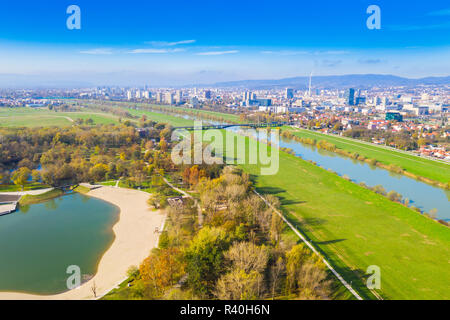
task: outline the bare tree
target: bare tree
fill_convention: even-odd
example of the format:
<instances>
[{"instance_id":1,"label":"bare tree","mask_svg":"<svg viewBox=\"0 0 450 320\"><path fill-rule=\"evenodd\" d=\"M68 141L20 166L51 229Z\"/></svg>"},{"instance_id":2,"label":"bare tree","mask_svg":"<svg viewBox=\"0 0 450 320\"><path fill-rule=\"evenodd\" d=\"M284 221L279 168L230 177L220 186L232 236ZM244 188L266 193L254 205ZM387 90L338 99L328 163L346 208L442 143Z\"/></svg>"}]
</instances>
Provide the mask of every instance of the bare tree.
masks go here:
<instances>
[{"instance_id":1,"label":"bare tree","mask_svg":"<svg viewBox=\"0 0 450 320\"><path fill-rule=\"evenodd\" d=\"M252 243L248 242L241 242L236 244L235 244L225 253L225 257L232 262L234 267L238 269L243 270L248 273L253 270L259 272L263 272L266 268L269 257L268 251L264 246L260 247Z\"/></svg>"},{"instance_id":2,"label":"bare tree","mask_svg":"<svg viewBox=\"0 0 450 320\"><path fill-rule=\"evenodd\" d=\"M283 272L285 268L285 265L282 257L279 257L275 264L271 267L271 271L272 289L272 300L274 299L275 293L279 285L279 281Z\"/></svg>"},{"instance_id":3,"label":"bare tree","mask_svg":"<svg viewBox=\"0 0 450 320\"><path fill-rule=\"evenodd\" d=\"M91 290L94 296L95 299L97 296L97 287L95 281L94 281L91 287Z\"/></svg>"}]
</instances>

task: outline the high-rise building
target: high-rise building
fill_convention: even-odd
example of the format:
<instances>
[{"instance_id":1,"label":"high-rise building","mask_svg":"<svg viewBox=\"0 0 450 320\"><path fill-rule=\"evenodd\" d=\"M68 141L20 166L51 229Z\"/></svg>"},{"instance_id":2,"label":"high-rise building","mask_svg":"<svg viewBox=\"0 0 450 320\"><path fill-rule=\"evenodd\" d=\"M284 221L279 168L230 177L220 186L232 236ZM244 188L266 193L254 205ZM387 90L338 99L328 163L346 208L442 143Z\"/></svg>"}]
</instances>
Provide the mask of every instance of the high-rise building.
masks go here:
<instances>
[{"instance_id":1,"label":"high-rise building","mask_svg":"<svg viewBox=\"0 0 450 320\"><path fill-rule=\"evenodd\" d=\"M353 106L355 101L355 89L351 88L349 88L346 93L345 100L346 98L346 103L351 106Z\"/></svg>"},{"instance_id":2,"label":"high-rise building","mask_svg":"<svg viewBox=\"0 0 450 320\"><path fill-rule=\"evenodd\" d=\"M127 92L127 100L131 100L132 98L132 92L133 91L129 90Z\"/></svg>"},{"instance_id":3,"label":"high-rise building","mask_svg":"<svg viewBox=\"0 0 450 320\"><path fill-rule=\"evenodd\" d=\"M166 92L165 95L165 102L168 104L174 104L173 96L172 92Z\"/></svg>"},{"instance_id":4,"label":"high-rise building","mask_svg":"<svg viewBox=\"0 0 450 320\"><path fill-rule=\"evenodd\" d=\"M292 88L286 88L285 94L285 98L288 99L293 99L294 97L294 92Z\"/></svg>"},{"instance_id":5,"label":"high-rise building","mask_svg":"<svg viewBox=\"0 0 450 320\"><path fill-rule=\"evenodd\" d=\"M162 94L161 92L157 92L156 97L156 101L160 103L164 102L163 101Z\"/></svg>"},{"instance_id":6,"label":"high-rise building","mask_svg":"<svg viewBox=\"0 0 450 320\"><path fill-rule=\"evenodd\" d=\"M143 90L142 97L146 99L150 99L151 95L149 91L147 90L145 91L144 92Z\"/></svg>"},{"instance_id":7,"label":"high-rise building","mask_svg":"<svg viewBox=\"0 0 450 320\"><path fill-rule=\"evenodd\" d=\"M181 90L177 90L176 93L175 99L177 103L181 103L182 101L182 92Z\"/></svg>"},{"instance_id":8,"label":"high-rise building","mask_svg":"<svg viewBox=\"0 0 450 320\"><path fill-rule=\"evenodd\" d=\"M246 101L251 100L252 92L246 91L245 93L244 91L243 97L243 101Z\"/></svg>"}]
</instances>

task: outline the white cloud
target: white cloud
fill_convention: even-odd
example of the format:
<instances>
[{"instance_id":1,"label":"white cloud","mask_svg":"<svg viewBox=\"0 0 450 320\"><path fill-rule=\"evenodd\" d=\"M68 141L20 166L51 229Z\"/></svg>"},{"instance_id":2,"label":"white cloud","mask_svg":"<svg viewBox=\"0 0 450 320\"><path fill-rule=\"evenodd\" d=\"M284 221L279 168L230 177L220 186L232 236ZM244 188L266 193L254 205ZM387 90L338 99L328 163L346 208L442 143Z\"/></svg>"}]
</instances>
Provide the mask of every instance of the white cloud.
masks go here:
<instances>
[{"instance_id":1,"label":"white cloud","mask_svg":"<svg viewBox=\"0 0 450 320\"><path fill-rule=\"evenodd\" d=\"M433 16L450 16L450 9L442 9L444 10L432 11L434 12L429 12L428 15Z\"/></svg>"},{"instance_id":2,"label":"white cloud","mask_svg":"<svg viewBox=\"0 0 450 320\"><path fill-rule=\"evenodd\" d=\"M179 49L181 48L173 49L159 49L147 48L145 49L136 49L129 51L128 52L128 53L135 54L160 54L171 53L182 52L186 50L184 49Z\"/></svg>"},{"instance_id":3,"label":"white cloud","mask_svg":"<svg viewBox=\"0 0 450 320\"><path fill-rule=\"evenodd\" d=\"M180 41L171 42L163 41L151 41L146 43L153 45L154 46L164 47L165 46L174 46L186 44L192 44L196 42L196 40L182 40Z\"/></svg>"},{"instance_id":4,"label":"white cloud","mask_svg":"<svg viewBox=\"0 0 450 320\"><path fill-rule=\"evenodd\" d=\"M293 55L301 55L310 53L307 51L289 50L271 51L270 51L271 50L267 51L261 51L262 54L273 54L286 56Z\"/></svg>"},{"instance_id":5,"label":"white cloud","mask_svg":"<svg viewBox=\"0 0 450 320\"><path fill-rule=\"evenodd\" d=\"M239 51L237 50L231 50L227 51L215 51L201 52L197 53L197 55L208 56L214 56L219 55L232 54L239 53Z\"/></svg>"},{"instance_id":6,"label":"white cloud","mask_svg":"<svg viewBox=\"0 0 450 320\"><path fill-rule=\"evenodd\" d=\"M273 51L268 50L260 52L263 54L280 55L284 56L299 55L339 55L351 53L349 51L341 50L328 50L316 51L296 50L283 50Z\"/></svg>"},{"instance_id":7,"label":"white cloud","mask_svg":"<svg viewBox=\"0 0 450 320\"><path fill-rule=\"evenodd\" d=\"M96 49L83 50L79 52L82 54L99 55L110 55L113 53L111 49L105 48L98 48Z\"/></svg>"}]
</instances>

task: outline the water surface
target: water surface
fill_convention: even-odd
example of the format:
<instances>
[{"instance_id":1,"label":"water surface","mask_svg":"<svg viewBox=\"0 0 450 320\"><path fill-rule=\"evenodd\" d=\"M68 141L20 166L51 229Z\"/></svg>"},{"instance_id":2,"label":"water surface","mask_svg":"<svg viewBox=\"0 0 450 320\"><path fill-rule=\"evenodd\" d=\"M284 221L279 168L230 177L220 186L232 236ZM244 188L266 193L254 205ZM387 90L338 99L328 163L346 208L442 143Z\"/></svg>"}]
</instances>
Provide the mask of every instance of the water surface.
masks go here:
<instances>
[{"instance_id":1,"label":"water surface","mask_svg":"<svg viewBox=\"0 0 450 320\"><path fill-rule=\"evenodd\" d=\"M13 214L0 217L0 291L9 291L39 294L56 294L67 291L66 280L70 275L66 273L67 267L71 265L79 265L84 281L96 274L99 261L104 253L110 246L115 238L112 228L119 218L119 209L115 206L99 199L88 197L77 193L73 193L47 202L23 207Z\"/></svg>"}]
</instances>

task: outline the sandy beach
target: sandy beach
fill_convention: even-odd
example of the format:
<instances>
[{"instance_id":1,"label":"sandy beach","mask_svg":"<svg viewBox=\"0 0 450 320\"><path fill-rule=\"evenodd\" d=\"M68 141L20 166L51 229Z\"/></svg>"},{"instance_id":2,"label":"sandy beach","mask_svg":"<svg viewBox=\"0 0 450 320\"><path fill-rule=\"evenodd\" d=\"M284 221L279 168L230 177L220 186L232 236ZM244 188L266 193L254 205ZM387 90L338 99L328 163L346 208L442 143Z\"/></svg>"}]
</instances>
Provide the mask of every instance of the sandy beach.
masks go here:
<instances>
[{"instance_id":1,"label":"sandy beach","mask_svg":"<svg viewBox=\"0 0 450 320\"><path fill-rule=\"evenodd\" d=\"M138 266L149 254L152 248L156 246L159 235L154 232L156 227L161 228L166 217L158 211L152 211L147 204L149 194L141 191L111 187L102 187L88 192L89 196L95 197L111 203L120 208L120 215L119 220L113 228L115 235L115 239L113 243L103 256L99 264L97 273L93 278L76 289L61 294L46 296L9 292L0 292L0 300L38 300L42 299L51 300L74 300L95 299L92 290L94 282L97 289L97 297L104 295L119 284L126 279L126 273L129 267L133 265Z\"/></svg>"}]
</instances>

